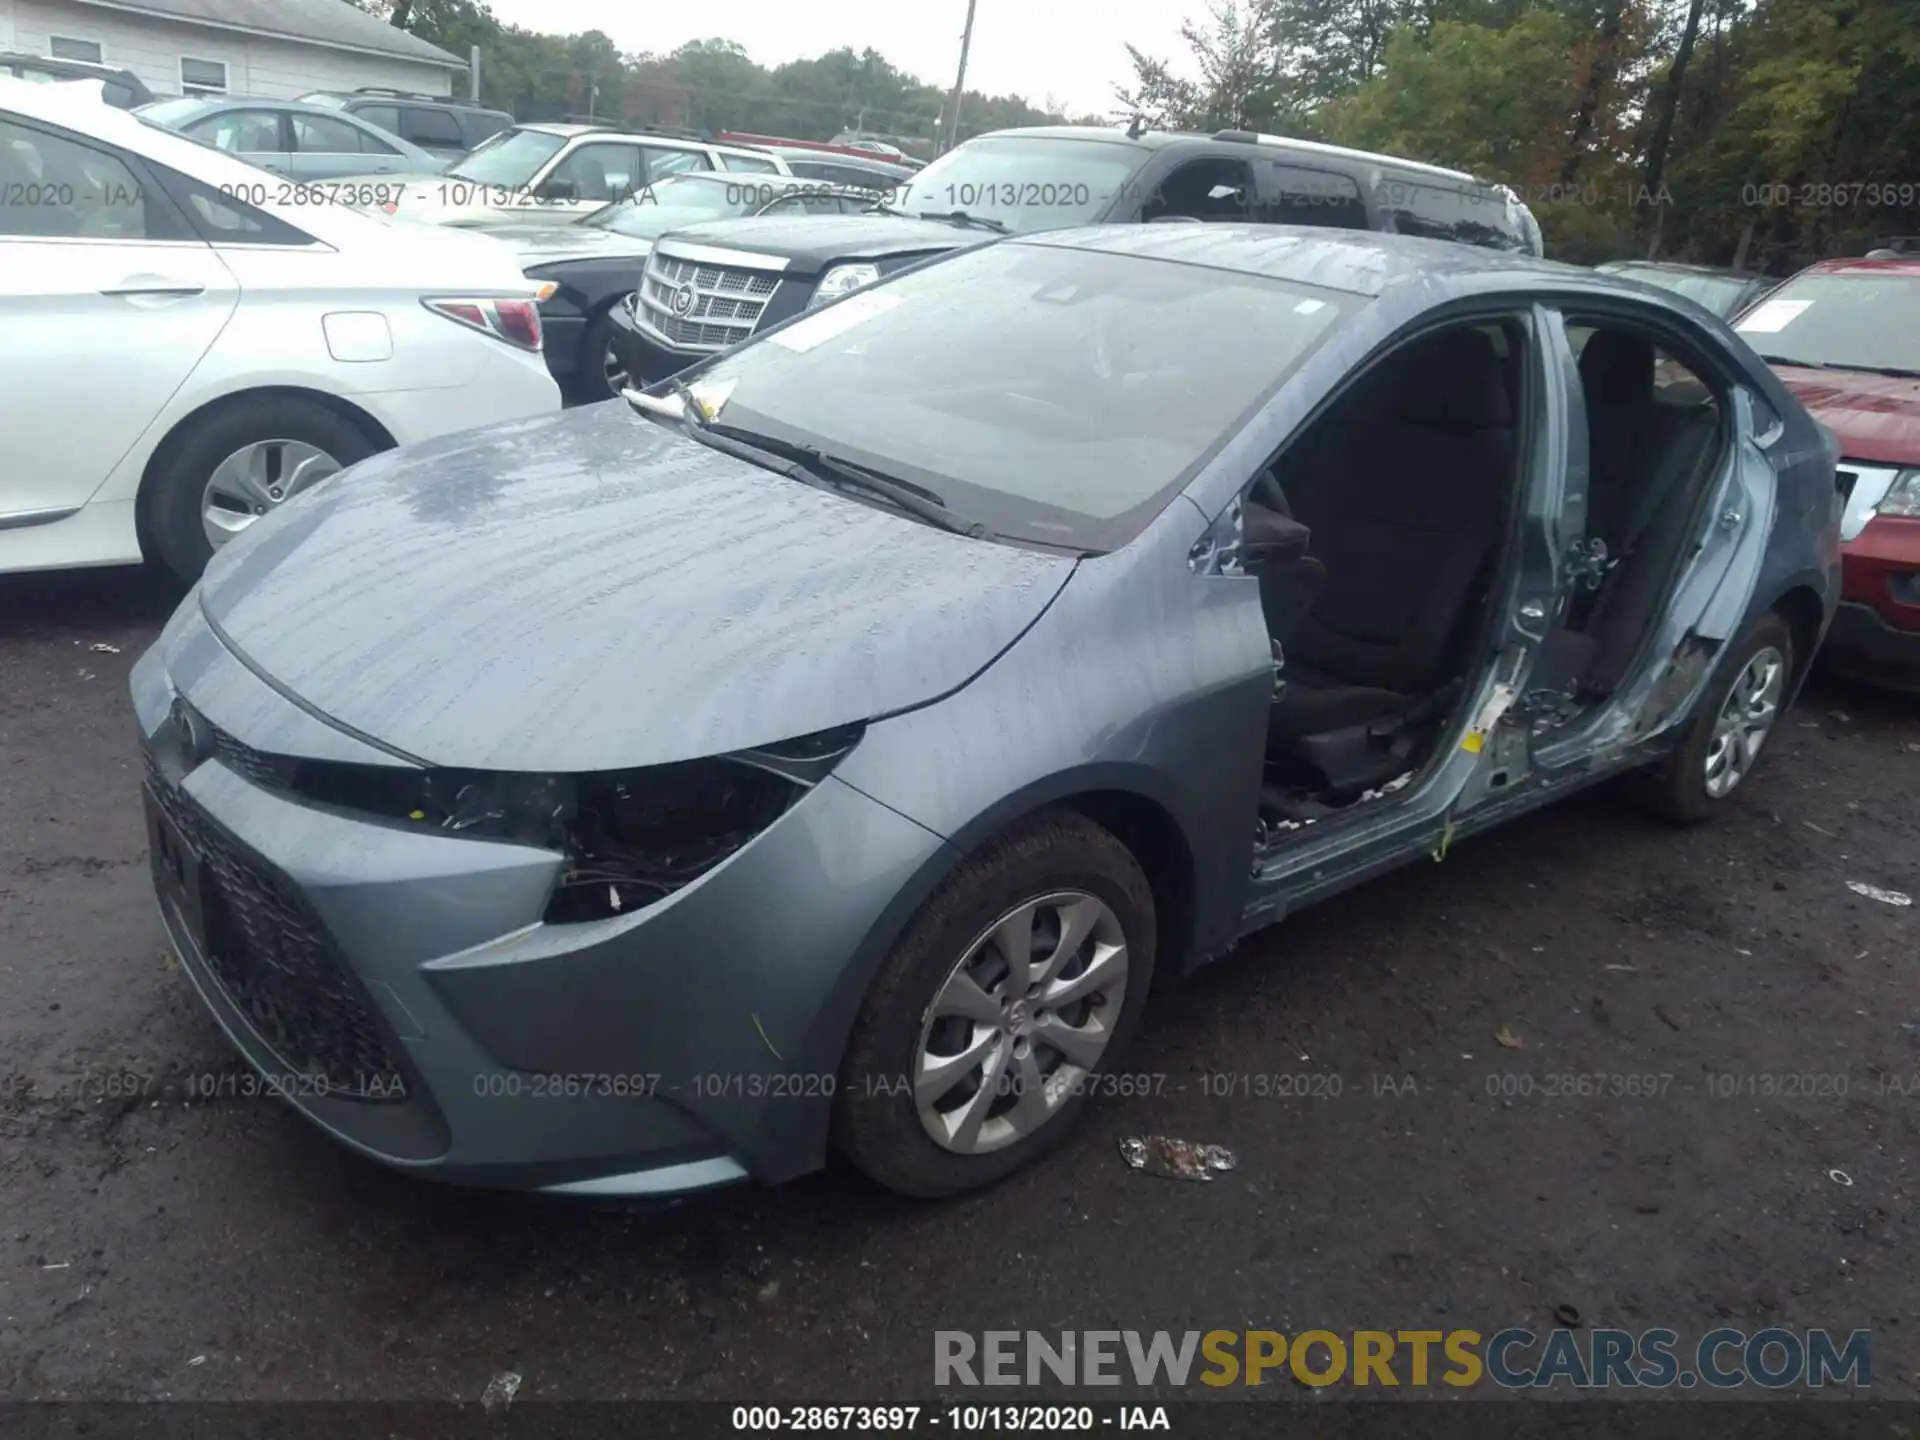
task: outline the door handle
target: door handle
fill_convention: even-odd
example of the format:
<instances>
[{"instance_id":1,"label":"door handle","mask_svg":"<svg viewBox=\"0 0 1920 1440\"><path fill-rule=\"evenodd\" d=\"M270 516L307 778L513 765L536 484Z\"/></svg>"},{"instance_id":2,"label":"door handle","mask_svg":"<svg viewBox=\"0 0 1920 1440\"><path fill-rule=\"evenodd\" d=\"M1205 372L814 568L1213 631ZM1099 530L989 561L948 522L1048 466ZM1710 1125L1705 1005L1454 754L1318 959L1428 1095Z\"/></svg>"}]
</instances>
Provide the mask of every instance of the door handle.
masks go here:
<instances>
[{"instance_id":1,"label":"door handle","mask_svg":"<svg viewBox=\"0 0 1920 1440\"><path fill-rule=\"evenodd\" d=\"M205 294L205 285L189 282L172 282L156 278L152 280L136 279L127 281L117 286L105 288L98 292L103 296L117 298L188 298Z\"/></svg>"}]
</instances>

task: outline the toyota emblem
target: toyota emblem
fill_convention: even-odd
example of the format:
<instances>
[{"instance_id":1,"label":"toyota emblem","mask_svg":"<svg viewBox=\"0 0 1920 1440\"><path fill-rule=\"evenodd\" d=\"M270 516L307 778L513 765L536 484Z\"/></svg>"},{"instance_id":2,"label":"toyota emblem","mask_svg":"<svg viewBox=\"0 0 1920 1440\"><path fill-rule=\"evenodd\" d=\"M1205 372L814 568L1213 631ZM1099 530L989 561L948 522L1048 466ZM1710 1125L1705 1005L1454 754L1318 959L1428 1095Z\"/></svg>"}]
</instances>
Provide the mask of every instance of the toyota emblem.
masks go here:
<instances>
[{"instance_id":1,"label":"toyota emblem","mask_svg":"<svg viewBox=\"0 0 1920 1440\"><path fill-rule=\"evenodd\" d=\"M210 757L213 748L212 736L207 726L194 709L181 698L176 698L172 707L171 718L185 763L189 769Z\"/></svg>"},{"instance_id":2,"label":"toyota emblem","mask_svg":"<svg viewBox=\"0 0 1920 1440\"><path fill-rule=\"evenodd\" d=\"M684 318L692 314L698 299L697 291L690 281L678 287L673 293L670 303L672 312L675 316Z\"/></svg>"}]
</instances>

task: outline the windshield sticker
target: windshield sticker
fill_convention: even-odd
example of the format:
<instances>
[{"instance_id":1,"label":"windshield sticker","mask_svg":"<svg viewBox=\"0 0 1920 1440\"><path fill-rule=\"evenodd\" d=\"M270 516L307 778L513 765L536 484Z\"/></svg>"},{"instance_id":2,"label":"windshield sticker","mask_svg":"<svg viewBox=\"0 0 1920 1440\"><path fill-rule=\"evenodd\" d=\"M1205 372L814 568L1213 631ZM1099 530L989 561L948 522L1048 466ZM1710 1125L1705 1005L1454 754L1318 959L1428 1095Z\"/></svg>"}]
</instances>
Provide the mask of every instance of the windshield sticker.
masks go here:
<instances>
[{"instance_id":1,"label":"windshield sticker","mask_svg":"<svg viewBox=\"0 0 1920 1440\"><path fill-rule=\"evenodd\" d=\"M1734 327L1740 333L1770 334L1782 331L1814 302L1809 301L1776 299L1764 301Z\"/></svg>"},{"instance_id":2,"label":"windshield sticker","mask_svg":"<svg viewBox=\"0 0 1920 1440\"><path fill-rule=\"evenodd\" d=\"M768 341L798 353L805 353L875 317L897 307L901 302L897 296L880 293L852 295L767 337Z\"/></svg>"},{"instance_id":3,"label":"windshield sticker","mask_svg":"<svg viewBox=\"0 0 1920 1440\"><path fill-rule=\"evenodd\" d=\"M1302 299L1294 308L1295 313L1305 315L1314 314L1324 308L1326 303L1315 299Z\"/></svg>"}]
</instances>

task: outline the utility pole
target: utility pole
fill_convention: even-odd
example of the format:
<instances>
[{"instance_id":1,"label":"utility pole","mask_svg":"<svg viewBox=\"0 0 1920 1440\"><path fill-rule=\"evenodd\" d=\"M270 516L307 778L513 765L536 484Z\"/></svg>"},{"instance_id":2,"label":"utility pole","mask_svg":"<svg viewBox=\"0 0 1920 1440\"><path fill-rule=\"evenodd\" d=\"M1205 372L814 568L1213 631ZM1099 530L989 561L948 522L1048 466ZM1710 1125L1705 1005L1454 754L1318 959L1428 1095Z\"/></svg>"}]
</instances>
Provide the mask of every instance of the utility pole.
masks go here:
<instances>
[{"instance_id":1,"label":"utility pole","mask_svg":"<svg viewBox=\"0 0 1920 1440\"><path fill-rule=\"evenodd\" d=\"M950 150L957 142L957 138L971 35L974 21L976 0L968 0L966 24L963 31L958 73L951 101L947 124L947 137L943 150Z\"/></svg>"},{"instance_id":2,"label":"utility pole","mask_svg":"<svg viewBox=\"0 0 1920 1440\"><path fill-rule=\"evenodd\" d=\"M477 104L481 94L481 48L477 43L470 47L470 100Z\"/></svg>"}]
</instances>

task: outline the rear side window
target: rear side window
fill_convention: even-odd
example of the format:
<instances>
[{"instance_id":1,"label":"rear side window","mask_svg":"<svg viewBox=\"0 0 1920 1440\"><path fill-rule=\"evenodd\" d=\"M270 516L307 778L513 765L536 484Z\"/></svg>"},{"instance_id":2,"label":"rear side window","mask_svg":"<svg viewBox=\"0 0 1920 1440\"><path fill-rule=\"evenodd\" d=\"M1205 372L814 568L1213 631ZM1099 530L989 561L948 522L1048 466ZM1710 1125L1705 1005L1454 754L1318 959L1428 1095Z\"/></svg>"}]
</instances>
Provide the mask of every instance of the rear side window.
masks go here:
<instances>
[{"instance_id":1,"label":"rear side window","mask_svg":"<svg viewBox=\"0 0 1920 1440\"><path fill-rule=\"evenodd\" d=\"M1256 162L1255 219L1261 223L1369 229L1368 214L1357 183L1348 175L1275 161Z\"/></svg>"},{"instance_id":2,"label":"rear side window","mask_svg":"<svg viewBox=\"0 0 1920 1440\"><path fill-rule=\"evenodd\" d=\"M1476 188L1453 187L1390 177L1384 180L1379 192L1380 202L1391 218L1391 228L1398 233L1440 239L1498 249L1527 249L1525 238L1514 230L1508 220L1505 200L1497 193Z\"/></svg>"},{"instance_id":3,"label":"rear side window","mask_svg":"<svg viewBox=\"0 0 1920 1440\"><path fill-rule=\"evenodd\" d=\"M139 181L123 161L103 150L0 118L0 236L112 241L178 238L175 228L161 201L151 205Z\"/></svg>"},{"instance_id":4,"label":"rear side window","mask_svg":"<svg viewBox=\"0 0 1920 1440\"><path fill-rule=\"evenodd\" d=\"M731 171L758 173L778 173L778 165L770 158L765 157L728 154L722 157L725 168Z\"/></svg>"},{"instance_id":5,"label":"rear side window","mask_svg":"<svg viewBox=\"0 0 1920 1440\"><path fill-rule=\"evenodd\" d=\"M290 224L249 205L233 194L224 195L211 187L171 170L156 167L155 173L172 198L188 213L194 226L209 243L303 246L313 244L313 238ZM269 194L275 187L263 184L254 188Z\"/></svg>"},{"instance_id":6,"label":"rear side window","mask_svg":"<svg viewBox=\"0 0 1920 1440\"><path fill-rule=\"evenodd\" d=\"M426 147L465 148L466 142L457 118L448 110L420 106L402 108L400 134L412 143Z\"/></svg>"},{"instance_id":7,"label":"rear side window","mask_svg":"<svg viewBox=\"0 0 1920 1440\"><path fill-rule=\"evenodd\" d=\"M325 116L293 115L291 119L295 151L303 153L357 153L366 150L376 153L394 153L391 148L343 120Z\"/></svg>"},{"instance_id":8,"label":"rear side window","mask_svg":"<svg viewBox=\"0 0 1920 1440\"><path fill-rule=\"evenodd\" d=\"M352 112L364 121L390 133L397 134L401 131L398 106L388 105L371 105L357 108Z\"/></svg>"}]
</instances>

